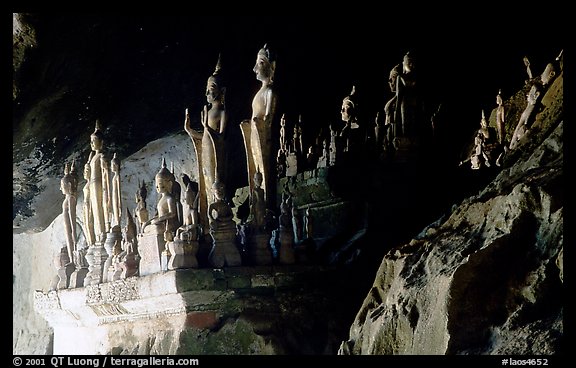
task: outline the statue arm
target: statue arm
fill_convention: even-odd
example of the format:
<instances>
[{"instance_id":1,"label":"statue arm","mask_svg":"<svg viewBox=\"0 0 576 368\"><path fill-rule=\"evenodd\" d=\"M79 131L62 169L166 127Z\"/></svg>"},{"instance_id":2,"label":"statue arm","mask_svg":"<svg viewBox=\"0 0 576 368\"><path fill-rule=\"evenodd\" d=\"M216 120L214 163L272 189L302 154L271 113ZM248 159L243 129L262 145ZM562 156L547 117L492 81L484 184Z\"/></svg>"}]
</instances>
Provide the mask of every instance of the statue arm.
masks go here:
<instances>
[{"instance_id":1,"label":"statue arm","mask_svg":"<svg viewBox=\"0 0 576 368\"><path fill-rule=\"evenodd\" d=\"M186 131L192 140L197 139L201 139L202 134L193 129L192 128L188 109L186 109L185 114L184 130Z\"/></svg>"},{"instance_id":2,"label":"statue arm","mask_svg":"<svg viewBox=\"0 0 576 368\"><path fill-rule=\"evenodd\" d=\"M225 110L223 110L221 111L220 124L220 130L219 132L222 136L226 131L227 119L227 115L228 115Z\"/></svg>"},{"instance_id":3,"label":"statue arm","mask_svg":"<svg viewBox=\"0 0 576 368\"><path fill-rule=\"evenodd\" d=\"M266 99L266 104L265 121L271 124L276 108L277 100L277 98L275 94L272 89L267 90Z\"/></svg>"}]
</instances>

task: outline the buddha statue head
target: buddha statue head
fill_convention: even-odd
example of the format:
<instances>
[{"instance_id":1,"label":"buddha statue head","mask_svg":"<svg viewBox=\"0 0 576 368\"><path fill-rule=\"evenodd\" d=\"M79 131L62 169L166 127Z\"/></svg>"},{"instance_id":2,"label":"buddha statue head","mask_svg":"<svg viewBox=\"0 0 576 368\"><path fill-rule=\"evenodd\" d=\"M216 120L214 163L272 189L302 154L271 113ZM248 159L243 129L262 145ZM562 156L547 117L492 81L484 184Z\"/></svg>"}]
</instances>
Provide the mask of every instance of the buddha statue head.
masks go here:
<instances>
[{"instance_id":1,"label":"buddha statue head","mask_svg":"<svg viewBox=\"0 0 576 368\"><path fill-rule=\"evenodd\" d=\"M91 141L91 149L98 152L102 150L103 144L103 134L100 127L100 123L99 120L96 120L94 133L92 133L90 139L91 137L90 143Z\"/></svg>"},{"instance_id":2,"label":"buddha statue head","mask_svg":"<svg viewBox=\"0 0 576 368\"><path fill-rule=\"evenodd\" d=\"M496 97L496 102L498 106L502 105L503 103L503 102L501 94L501 90L499 90L498 95Z\"/></svg>"},{"instance_id":3,"label":"buddha statue head","mask_svg":"<svg viewBox=\"0 0 576 368\"><path fill-rule=\"evenodd\" d=\"M260 188L262 184L263 180L263 176L259 169L254 173L254 184L255 188Z\"/></svg>"},{"instance_id":4,"label":"buddha statue head","mask_svg":"<svg viewBox=\"0 0 576 368\"><path fill-rule=\"evenodd\" d=\"M263 82L266 81L273 82L276 64L275 58L273 54L266 44L259 50L257 56L256 63L253 69L256 75L256 79Z\"/></svg>"},{"instance_id":5,"label":"buddha statue head","mask_svg":"<svg viewBox=\"0 0 576 368\"><path fill-rule=\"evenodd\" d=\"M117 157L117 155L115 152L111 161L111 168L112 172L117 173L121 172L120 171L120 161Z\"/></svg>"},{"instance_id":6,"label":"buddha statue head","mask_svg":"<svg viewBox=\"0 0 576 368\"><path fill-rule=\"evenodd\" d=\"M225 186L223 182L222 182L217 178L212 187L212 188L214 195L216 201L220 201L224 200L225 196Z\"/></svg>"},{"instance_id":7,"label":"buddha statue head","mask_svg":"<svg viewBox=\"0 0 576 368\"><path fill-rule=\"evenodd\" d=\"M224 101L225 93L226 88L223 86L223 82L221 74L221 57L219 54L217 63L214 71L212 75L208 78L206 88L206 98L208 103L212 104L217 101L220 101L223 105Z\"/></svg>"},{"instance_id":8,"label":"buddha statue head","mask_svg":"<svg viewBox=\"0 0 576 368\"><path fill-rule=\"evenodd\" d=\"M167 169L165 160L163 157L162 162L162 166L158 173L157 173L155 177L156 189L158 193L171 193L173 184L173 176L171 172Z\"/></svg>"},{"instance_id":9,"label":"buddha statue head","mask_svg":"<svg viewBox=\"0 0 576 368\"><path fill-rule=\"evenodd\" d=\"M355 86L353 86L350 95L347 96L343 99L341 111L341 116L343 121L348 122L352 120L355 116L356 105L357 105L354 101L355 90Z\"/></svg>"},{"instance_id":10,"label":"buddha statue head","mask_svg":"<svg viewBox=\"0 0 576 368\"><path fill-rule=\"evenodd\" d=\"M409 73L414 71L415 65L415 57L409 52L408 52L404 55L403 59L402 68L404 73Z\"/></svg>"},{"instance_id":11,"label":"buddha statue head","mask_svg":"<svg viewBox=\"0 0 576 368\"><path fill-rule=\"evenodd\" d=\"M73 175L70 174L70 164L66 162L64 169L64 175L61 180L60 184L60 188L61 192L65 195L70 195L74 194L73 185L74 187L74 180Z\"/></svg>"}]
</instances>

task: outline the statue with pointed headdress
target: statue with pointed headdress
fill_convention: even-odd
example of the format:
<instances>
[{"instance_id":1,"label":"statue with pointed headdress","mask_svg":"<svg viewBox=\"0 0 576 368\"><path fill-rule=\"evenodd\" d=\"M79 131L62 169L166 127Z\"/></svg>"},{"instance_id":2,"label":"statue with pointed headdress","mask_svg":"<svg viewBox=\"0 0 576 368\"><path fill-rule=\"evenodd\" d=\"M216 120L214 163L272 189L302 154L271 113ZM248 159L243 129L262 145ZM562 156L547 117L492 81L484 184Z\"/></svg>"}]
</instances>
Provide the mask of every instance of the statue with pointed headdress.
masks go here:
<instances>
[{"instance_id":1,"label":"statue with pointed headdress","mask_svg":"<svg viewBox=\"0 0 576 368\"><path fill-rule=\"evenodd\" d=\"M225 175L226 171L225 164L226 161L225 140L228 115L225 108L225 98L226 88L221 73L221 59L219 55L216 67L212 75L207 79L206 93L207 105L205 105L201 113L201 123L203 127L202 133L192 128L188 109L186 111L184 128L191 138L193 142L198 164L199 205L200 217L200 223L204 229L208 229L208 218L207 209L212 197L211 193L213 184L217 175L221 180L225 180Z\"/></svg>"},{"instance_id":2,"label":"statue with pointed headdress","mask_svg":"<svg viewBox=\"0 0 576 368\"><path fill-rule=\"evenodd\" d=\"M174 178L172 174L167 168L165 158L163 158L161 168L155 177L156 189L160 196L157 205L157 215L146 222L143 226L143 233L162 234L165 232L169 232L173 235L178 227L177 216L177 208L175 200L172 194L172 189ZM154 226L147 227L152 224Z\"/></svg>"},{"instance_id":3,"label":"statue with pointed headdress","mask_svg":"<svg viewBox=\"0 0 576 368\"><path fill-rule=\"evenodd\" d=\"M65 163L64 175L61 180L60 188L65 197L65 198L62 204L62 211L64 223L64 227L66 236L66 244L69 262L73 262L73 254L76 249L76 214L77 192L77 178L75 178L74 170L70 170L70 163Z\"/></svg>"},{"instance_id":4,"label":"statue with pointed headdress","mask_svg":"<svg viewBox=\"0 0 576 368\"><path fill-rule=\"evenodd\" d=\"M252 103L252 116L250 120L245 120L240 124L243 136L247 159L248 175L248 181L251 191L254 186L252 179L258 167L261 171L262 177L262 187L264 190L267 207L269 207L272 199L271 191L273 187L274 179L271 175L272 167L272 159L271 155L272 147L271 135L272 129L272 125L276 108L277 97L274 87L274 78L276 66L276 59L272 52L266 44L258 51L256 62L253 70L256 75L256 79L262 82L261 88L254 97Z\"/></svg>"},{"instance_id":5,"label":"statue with pointed headdress","mask_svg":"<svg viewBox=\"0 0 576 368\"><path fill-rule=\"evenodd\" d=\"M91 147L93 154L89 162L90 168L90 187L89 194L90 208L92 212L92 218L94 225L95 242L101 242L103 243L106 237L106 219L104 201L104 181L102 163L105 160L102 152L104 141L99 121L97 120L94 132L91 135Z\"/></svg>"}]
</instances>

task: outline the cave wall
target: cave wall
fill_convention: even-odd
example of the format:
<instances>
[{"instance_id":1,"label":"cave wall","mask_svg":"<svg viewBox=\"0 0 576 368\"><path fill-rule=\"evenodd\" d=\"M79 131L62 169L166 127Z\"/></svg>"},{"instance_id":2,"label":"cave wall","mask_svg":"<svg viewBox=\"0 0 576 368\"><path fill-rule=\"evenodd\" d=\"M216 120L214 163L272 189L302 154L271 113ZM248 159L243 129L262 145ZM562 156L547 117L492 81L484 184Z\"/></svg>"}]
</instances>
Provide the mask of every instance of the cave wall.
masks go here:
<instances>
[{"instance_id":1,"label":"cave wall","mask_svg":"<svg viewBox=\"0 0 576 368\"><path fill-rule=\"evenodd\" d=\"M545 93L534 123L518 148L507 155L506 165L487 187L455 206L449 215L424 229L419 236L403 246L391 250L383 259L373 284L351 326L349 339L341 344L340 354L556 354L562 352L563 330L563 282L560 265L563 249L563 132L563 74L559 75ZM523 110L527 102L516 97L510 101L516 110ZM509 126L514 127L516 121L508 121Z\"/></svg>"}]
</instances>

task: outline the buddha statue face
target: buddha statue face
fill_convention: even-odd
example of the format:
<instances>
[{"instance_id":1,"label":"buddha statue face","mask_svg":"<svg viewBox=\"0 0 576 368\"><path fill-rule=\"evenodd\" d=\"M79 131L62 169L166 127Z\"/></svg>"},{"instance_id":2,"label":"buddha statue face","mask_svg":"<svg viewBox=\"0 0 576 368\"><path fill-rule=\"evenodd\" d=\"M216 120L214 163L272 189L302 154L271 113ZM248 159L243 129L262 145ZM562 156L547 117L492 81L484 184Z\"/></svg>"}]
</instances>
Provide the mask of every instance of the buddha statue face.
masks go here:
<instances>
[{"instance_id":1,"label":"buddha statue face","mask_svg":"<svg viewBox=\"0 0 576 368\"><path fill-rule=\"evenodd\" d=\"M60 185L60 189L63 194L66 195L72 194L72 186L71 177L68 176L70 175L65 175L61 180Z\"/></svg>"},{"instance_id":2,"label":"buddha statue face","mask_svg":"<svg viewBox=\"0 0 576 368\"><path fill-rule=\"evenodd\" d=\"M219 201L224 200L225 194L225 188L223 184L219 182L215 182L212 188L215 198Z\"/></svg>"},{"instance_id":3,"label":"buddha statue face","mask_svg":"<svg viewBox=\"0 0 576 368\"><path fill-rule=\"evenodd\" d=\"M172 183L169 179L169 178L163 176L157 175L155 181L156 185L156 189L158 193L170 193L172 189Z\"/></svg>"},{"instance_id":4,"label":"buddha statue face","mask_svg":"<svg viewBox=\"0 0 576 368\"><path fill-rule=\"evenodd\" d=\"M99 151L101 150L103 146L103 142L102 138L98 135L94 134L92 134L90 144L91 142L91 149L94 151Z\"/></svg>"},{"instance_id":5,"label":"buddha statue face","mask_svg":"<svg viewBox=\"0 0 576 368\"><path fill-rule=\"evenodd\" d=\"M207 82L206 93L205 92L207 102L211 104L215 102L220 100L221 94L221 90L215 77L211 76L208 80Z\"/></svg>"},{"instance_id":6,"label":"buddha statue face","mask_svg":"<svg viewBox=\"0 0 576 368\"><path fill-rule=\"evenodd\" d=\"M488 124L487 123L487 119L486 121L485 117L482 117L480 124L483 129L487 128Z\"/></svg>"},{"instance_id":7,"label":"buddha statue face","mask_svg":"<svg viewBox=\"0 0 576 368\"><path fill-rule=\"evenodd\" d=\"M254 176L254 184L256 188L260 188L262 184L263 178L262 174L260 172L256 172Z\"/></svg>"},{"instance_id":8,"label":"buddha statue face","mask_svg":"<svg viewBox=\"0 0 576 368\"><path fill-rule=\"evenodd\" d=\"M352 101L344 99L341 110L341 116L342 120L346 122L350 121L350 120L353 115L354 107L351 102Z\"/></svg>"},{"instance_id":9,"label":"buddha statue face","mask_svg":"<svg viewBox=\"0 0 576 368\"><path fill-rule=\"evenodd\" d=\"M403 61L403 69L405 73L409 73L413 71L414 69L414 58L408 53L404 56Z\"/></svg>"},{"instance_id":10,"label":"buddha statue face","mask_svg":"<svg viewBox=\"0 0 576 368\"><path fill-rule=\"evenodd\" d=\"M502 105L503 101L502 102L502 98L500 94L498 94L496 98L496 101L497 105Z\"/></svg>"},{"instance_id":11,"label":"buddha statue face","mask_svg":"<svg viewBox=\"0 0 576 368\"><path fill-rule=\"evenodd\" d=\"M263 82L272 79L274 72L274 68L270 61L269 54L269 50L264 46L258 53L255 65L253 70L256 75L256 79Z\"/></svg>"}]
</instances>

